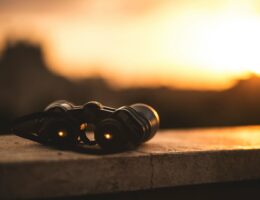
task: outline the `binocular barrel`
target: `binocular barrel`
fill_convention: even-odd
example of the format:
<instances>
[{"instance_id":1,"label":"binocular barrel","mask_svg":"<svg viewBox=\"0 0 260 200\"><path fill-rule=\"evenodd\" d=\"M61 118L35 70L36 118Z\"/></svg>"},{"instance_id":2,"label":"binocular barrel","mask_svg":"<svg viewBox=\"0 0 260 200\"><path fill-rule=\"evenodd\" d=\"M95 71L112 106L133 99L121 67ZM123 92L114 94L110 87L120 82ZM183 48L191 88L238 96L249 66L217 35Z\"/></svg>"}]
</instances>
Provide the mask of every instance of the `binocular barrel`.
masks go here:
<instances>
[{"instance_id":1,"label":"binocular barrel","mask_svg":"<svg viewBox=\"0 0 260 200\"><path fill-rule=\"evenodd\" d=\"M97 102L89 102L82 106L76 106L69 102L62 100L60 101L56 101L46 107L44 111L36 114L34 113L28 116L25 116L15 121L13 128L15 134L30 139L29 135L32 134L37 138L35 141L46 144L63 145L63 146L80 144L82 143L90 145L97 144L106 151L116 151L134 148L143 143L151 139L155 134L159 128L159 115L151 106L144 104L134 104L130 106L124 106L117 109L105 106ZM94 134L94 141L91 141L87 136L89 129L86 127L91 127Z\"/></svg>"}]
</instances>

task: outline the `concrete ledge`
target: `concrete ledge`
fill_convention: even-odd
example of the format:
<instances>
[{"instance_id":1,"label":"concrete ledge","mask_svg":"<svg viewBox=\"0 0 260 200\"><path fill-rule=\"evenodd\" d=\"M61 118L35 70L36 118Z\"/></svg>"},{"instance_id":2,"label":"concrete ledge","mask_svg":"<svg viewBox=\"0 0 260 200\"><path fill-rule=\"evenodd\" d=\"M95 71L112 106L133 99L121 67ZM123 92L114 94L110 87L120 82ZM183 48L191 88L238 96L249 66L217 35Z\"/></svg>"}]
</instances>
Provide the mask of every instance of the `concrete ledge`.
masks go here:
<instances>
[{"instance_id":1,"label":"concrete ledge","mask_svg":"<svg viewBox=\"0 0 260 200\"><path fill-rule=\"evenodd\" d=\"M241 127L210 129L176 130L162 131L151 141L134 151L110 155L97 155L90 153L81 153L77 152L56 150L15 136L0 136L0 199L6 198L10 199L25 198L41 198L84 195L148 189L207 183L260 179L260 126L252 127Z\"/></svg>"}]
</instances>

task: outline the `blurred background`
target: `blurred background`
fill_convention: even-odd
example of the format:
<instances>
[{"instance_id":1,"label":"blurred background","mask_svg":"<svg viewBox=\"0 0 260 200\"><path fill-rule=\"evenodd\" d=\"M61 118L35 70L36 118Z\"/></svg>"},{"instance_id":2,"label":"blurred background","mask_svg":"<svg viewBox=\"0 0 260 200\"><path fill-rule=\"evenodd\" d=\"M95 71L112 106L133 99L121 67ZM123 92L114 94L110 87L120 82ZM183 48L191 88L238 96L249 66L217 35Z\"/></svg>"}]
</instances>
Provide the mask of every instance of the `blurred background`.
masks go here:
<instances>
[{"instance_id":1,"label":"blurred background","mask_svg":"<svg viewBox=\"0 0 260 200\"><path fill-rule=\"evenodd\" d=\"M42 110L51 102L58 99L65 99L80 105L93 99L106 105L115 107L140 102L149 104L159 111L161 119L161 128L179 128L260 124L260 119L260 34L260 1L256 0L112 0L0 0L0 132L5 134L9 122L16 117L33 112Z\"/></svg>"}]
</instances>

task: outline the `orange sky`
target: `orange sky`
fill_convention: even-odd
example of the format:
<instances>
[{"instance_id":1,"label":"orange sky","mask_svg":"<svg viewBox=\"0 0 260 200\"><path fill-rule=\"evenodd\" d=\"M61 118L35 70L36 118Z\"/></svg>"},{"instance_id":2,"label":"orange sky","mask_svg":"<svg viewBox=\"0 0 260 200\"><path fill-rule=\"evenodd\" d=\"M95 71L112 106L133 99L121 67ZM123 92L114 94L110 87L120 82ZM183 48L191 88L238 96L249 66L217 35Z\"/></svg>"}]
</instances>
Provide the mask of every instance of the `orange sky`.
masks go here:
<instances>
[{"instance_id":1,"label":"orange sky","mask_svg":"<svg viewBox=\"0 0 260 200\"><path fill-rule=\"evenodd\" d=\"M260 2L256 0L128 0L73 0L2 0L0 4L0 48L6 38L23 38L42 43L47 61L53 71L71 78L95 75L102 75L118 86L147 85L165 85L183 88L208 89L222 89L232 86L234 78L247 76L249 72L260 73L260 9Z\"/></svg>"}]
</instances>

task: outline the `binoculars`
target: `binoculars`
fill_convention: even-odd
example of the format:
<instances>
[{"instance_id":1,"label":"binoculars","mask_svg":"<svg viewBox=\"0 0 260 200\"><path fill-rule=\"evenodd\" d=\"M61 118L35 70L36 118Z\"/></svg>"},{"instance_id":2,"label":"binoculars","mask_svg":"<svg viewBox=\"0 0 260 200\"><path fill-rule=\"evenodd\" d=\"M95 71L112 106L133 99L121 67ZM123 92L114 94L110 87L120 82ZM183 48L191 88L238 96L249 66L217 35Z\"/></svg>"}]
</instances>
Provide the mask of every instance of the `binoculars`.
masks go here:
<instances>
[{"instance_id":1,"label":"binoculars","mask_svg":"<svg viewBox=\"0 0 260 200\"><path fill-rule=\"evenodd\" d=\"M135 104L128 106L124 106L117 109L110 107L104 106L98 102L92 101L80 106L73 105L71 102L60 100L54 102L47 106L43 112L34 113L26 116L21 117L14 121L12 128L12 132L19 136L36 141L40 143L65 147L83 144L90 145L99 145L104 151L116 151L132 149L149 140L153 137L159 128L159 117L157 112L152 107L145 104ZM94 139L91 140L88 135L90 130L94 133Z\"/></svg>"}]
</instances>

